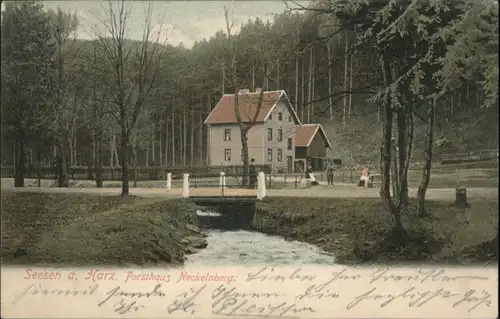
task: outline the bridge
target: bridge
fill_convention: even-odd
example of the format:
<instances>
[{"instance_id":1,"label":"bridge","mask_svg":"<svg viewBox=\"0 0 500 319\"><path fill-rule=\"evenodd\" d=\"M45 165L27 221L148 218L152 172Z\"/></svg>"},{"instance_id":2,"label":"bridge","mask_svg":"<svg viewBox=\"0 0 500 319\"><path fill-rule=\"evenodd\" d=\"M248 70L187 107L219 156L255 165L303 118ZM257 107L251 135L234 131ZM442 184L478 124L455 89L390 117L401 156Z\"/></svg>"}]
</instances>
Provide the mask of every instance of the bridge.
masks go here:
<instances>
[{"instance_id":1,"label":"bridge","mask_svg":"<svg viewBox=\"0 0 500 319\"><path fill-rule=\"evenodd\" d=\"M256 201L264 199L266 196L266 182L264 172L259 172L257 179L257 185L256 189L246 189L240 188L236 189L227 187L224 172L221 172L220 179L220 186L212 188L191 188L189 184L189 174L183 174L183 180L181 194L183 198L189 198L194 201L197 205L204 206L218 206L222 204L230 204L225 206L232 207L237 204L240 205L249 205L254 206ZM172 191L172 176L170 172L167 176L167 190Z\"/></svg>"},{"instance_id":2,"label":"bridge","mask_svg":"<svg viewBox=\"0 0 500 319\"><path fill-rule=\"evenodd\" d=\"M221 171L220 180L220 187L208 188L190 188L189 181L189 174L184 173L181 194L183 198L189 198L197 205L209 209L212 207L216 208L219 218L212 218L212 216L198 215L198 226L203 229L209 225L217 224L217 228L222 229L250 229L254 217L256 202L266 197L266 182L264 172L259 172L257 179L257 189L241 189L227 188L225 180L225 174ZM169 192L172 192L171 176L170 172L167 177L167 188Z\"/></svg>"}]
</instances>

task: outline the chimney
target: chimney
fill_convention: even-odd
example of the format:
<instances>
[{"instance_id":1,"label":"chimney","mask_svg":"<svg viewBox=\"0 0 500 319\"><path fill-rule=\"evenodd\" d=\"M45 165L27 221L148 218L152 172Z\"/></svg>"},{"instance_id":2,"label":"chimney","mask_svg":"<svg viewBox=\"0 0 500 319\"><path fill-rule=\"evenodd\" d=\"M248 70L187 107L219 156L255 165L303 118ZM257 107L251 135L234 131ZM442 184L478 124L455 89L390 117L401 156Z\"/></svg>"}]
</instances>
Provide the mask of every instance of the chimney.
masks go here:
<instances>
[{"instance_id":1,"label":"chimney","mask_svg":"<svg viewBox=\"0 0 500 319\"><path fill-rule=\"evenodd\" d=\"M255 93L260 93L262 89L263 88L256 88L255 91Z\"/></svg>"},{"instance_id":2,"label":"chimney","mask_svg":"<svg viewBox=\"0 0 500 319\"><path fill-rule=\"evenodd\" d=\"M248 89L240 89L239 92L239 94L249 94L250 92L250 90Z\"/></svg>"}]
</instances>

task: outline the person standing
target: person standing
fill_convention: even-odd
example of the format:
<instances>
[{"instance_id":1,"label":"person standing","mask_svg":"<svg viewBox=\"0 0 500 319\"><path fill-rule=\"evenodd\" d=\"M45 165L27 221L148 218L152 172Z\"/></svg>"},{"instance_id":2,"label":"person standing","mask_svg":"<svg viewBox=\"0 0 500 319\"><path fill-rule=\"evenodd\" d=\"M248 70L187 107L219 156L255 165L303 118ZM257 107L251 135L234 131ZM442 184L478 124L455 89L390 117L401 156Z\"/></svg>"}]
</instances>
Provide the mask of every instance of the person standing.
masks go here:
<instances>
[{"instance_id":1,"label":"person standing","mask_svg":"<svg viewBox=\"0 0 500 319\"><path fill-rule=\"evenodd\" d=\"M330 161L327 168L327 178L328 186L333 186L334 173L335 169L334 163L331 161Z\"/></svg>"},{"instance_id":2,"label":"person standing","mask_svg":"<svg viewBox=\"0 0 500 319\"><path fill-rule=\"evenodd\" d=\"M250 162L249 170L249 174L250 180L249 182L250 188L255 188L255 186L257 182L257 174L256 169L254 163L255 161L253 157Z\"/></svg>"}]
</instances>

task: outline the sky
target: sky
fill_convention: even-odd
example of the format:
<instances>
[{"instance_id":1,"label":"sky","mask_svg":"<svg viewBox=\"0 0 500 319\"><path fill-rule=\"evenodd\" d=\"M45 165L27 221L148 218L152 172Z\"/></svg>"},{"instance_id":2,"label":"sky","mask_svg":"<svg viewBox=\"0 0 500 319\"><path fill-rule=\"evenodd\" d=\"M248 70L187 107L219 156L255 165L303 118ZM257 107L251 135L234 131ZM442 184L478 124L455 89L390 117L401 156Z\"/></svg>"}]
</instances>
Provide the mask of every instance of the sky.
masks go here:
<instances>
[{"instance_id":1,"label":"sky","mask_svg":"<svg viewBox=\"0 0 500 319\"><path fill-rule=\"evenodd\" d=\"M271 18L276 14L283 13L286 9L285 1L153 1L153 30L161 30L161 37L171 44L176 45L182 42L185 47L191 47L195 42L214 35L220 29L225 30L224 6L227 6L230 16L235 26L235 31L240 28L241 22L258 17L265 19ZM76 36L83 39L91 39L95 33L95 28L103 28L100 19L105 18L105 10L109 4L99 1L42 1L46 8L55 10L60 7L67 12L76 12L79 17L80 27ZM142 38L145 13L144 12L147 2L143 1L131 1L126 4L131 6L131 12L127 37L138 40Z\"/></svg>"}]
</instances>

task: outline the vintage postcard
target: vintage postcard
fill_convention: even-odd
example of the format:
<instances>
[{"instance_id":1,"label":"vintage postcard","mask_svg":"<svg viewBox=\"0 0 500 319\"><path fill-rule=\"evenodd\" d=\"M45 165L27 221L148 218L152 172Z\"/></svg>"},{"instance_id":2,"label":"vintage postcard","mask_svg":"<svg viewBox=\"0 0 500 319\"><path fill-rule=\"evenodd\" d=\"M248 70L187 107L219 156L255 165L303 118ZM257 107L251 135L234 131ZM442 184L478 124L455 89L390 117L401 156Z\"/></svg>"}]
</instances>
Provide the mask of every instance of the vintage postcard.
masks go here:
<instances>
[{"instance_id":1,"label":"vintage postcard","mask_svg":"<svg viewBox=\"0 0 500 319\"><path fill-rule=\"evenodd\" d=\"M498 1L489 0L421 1L357 0L283 1L10 1L1 3L1 258L1 318L496 318L498 314Z\"/></svg>"}]
</instances>

